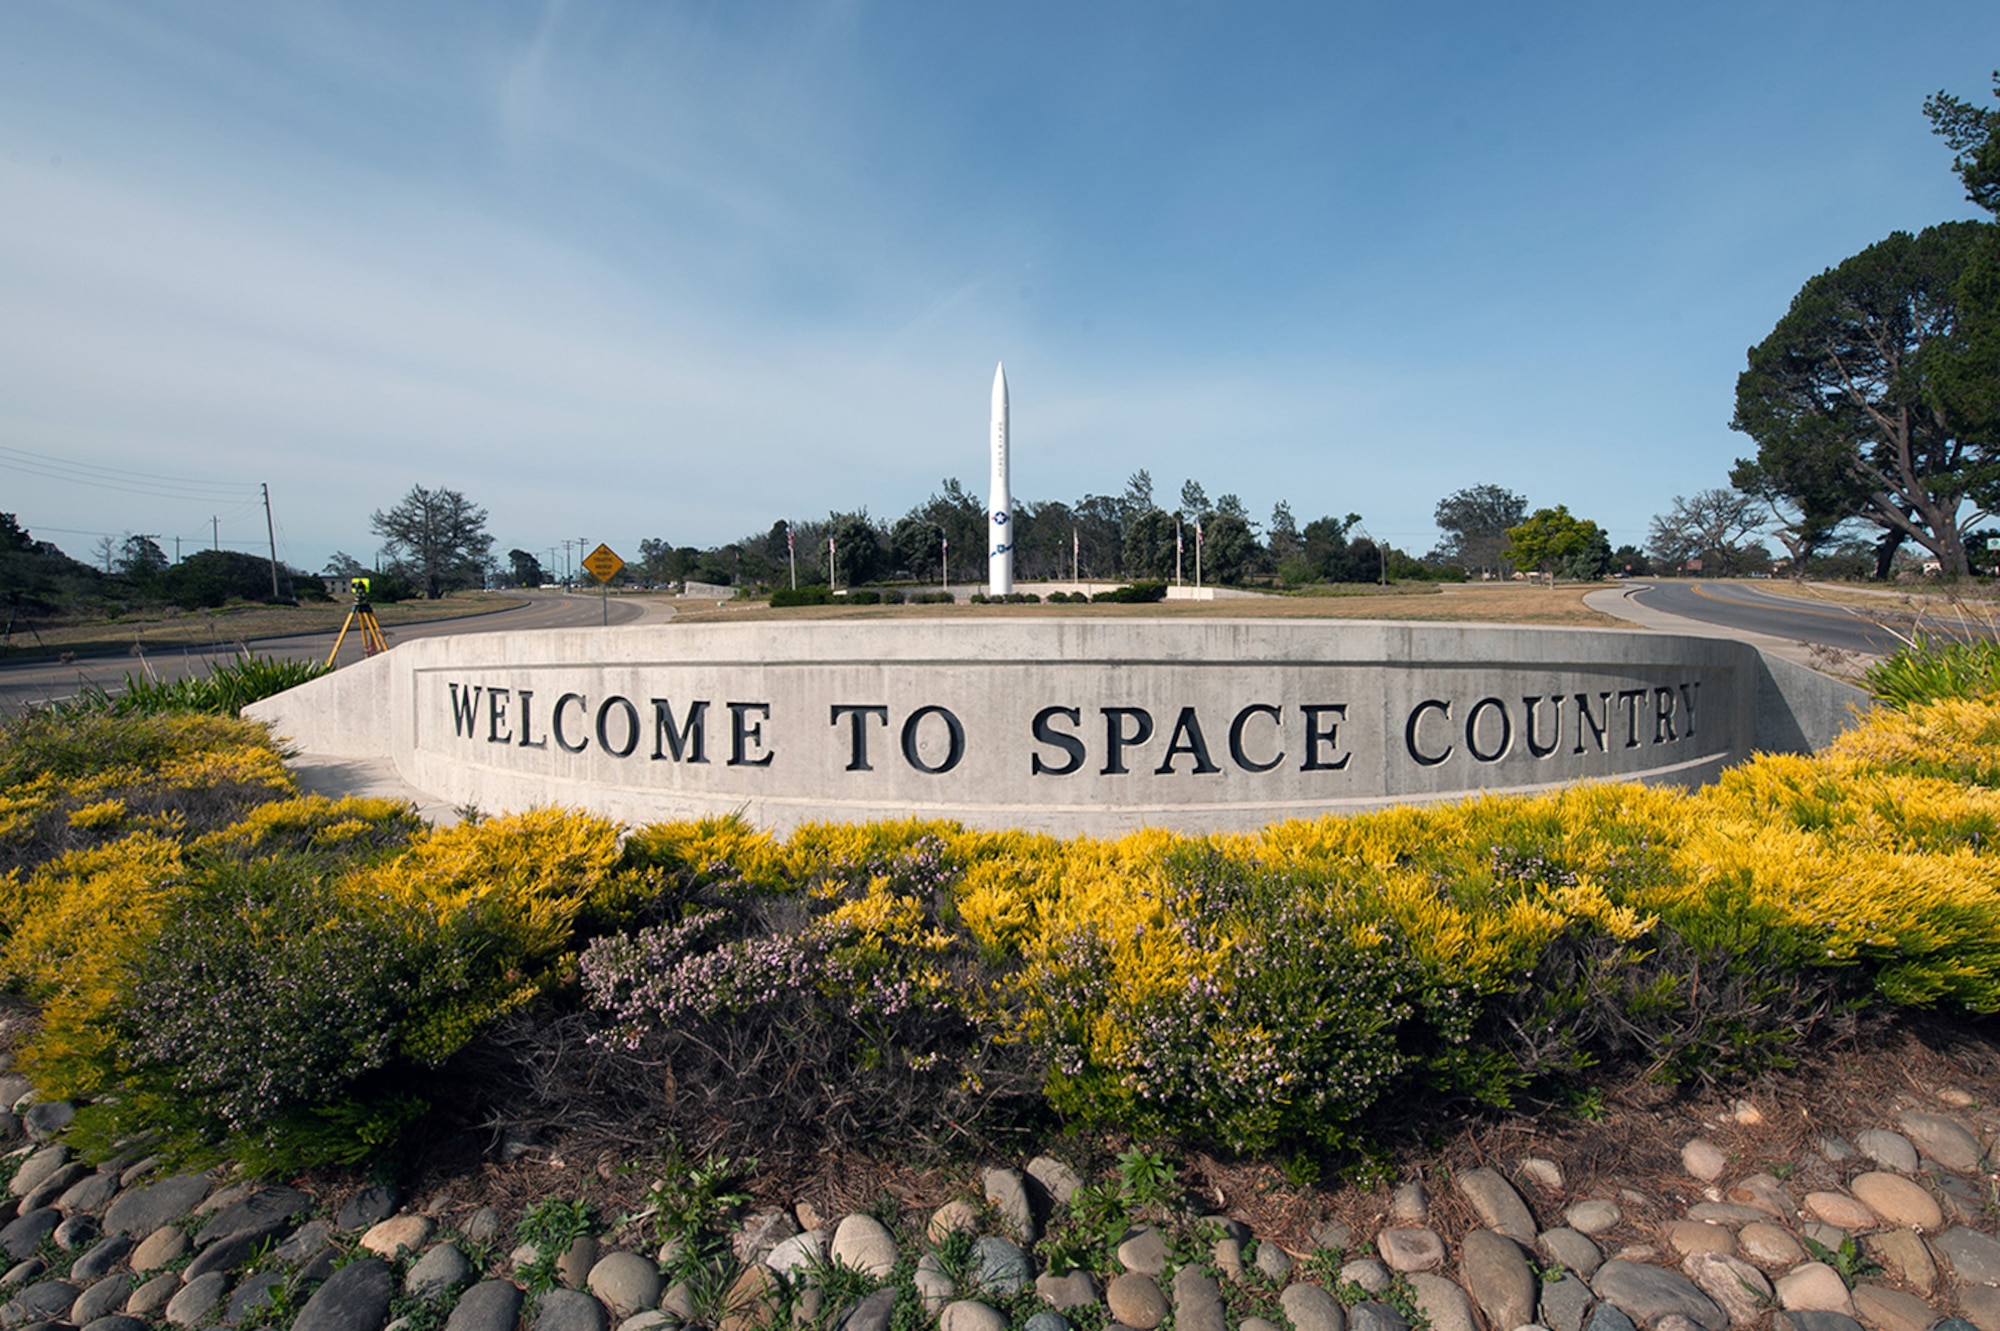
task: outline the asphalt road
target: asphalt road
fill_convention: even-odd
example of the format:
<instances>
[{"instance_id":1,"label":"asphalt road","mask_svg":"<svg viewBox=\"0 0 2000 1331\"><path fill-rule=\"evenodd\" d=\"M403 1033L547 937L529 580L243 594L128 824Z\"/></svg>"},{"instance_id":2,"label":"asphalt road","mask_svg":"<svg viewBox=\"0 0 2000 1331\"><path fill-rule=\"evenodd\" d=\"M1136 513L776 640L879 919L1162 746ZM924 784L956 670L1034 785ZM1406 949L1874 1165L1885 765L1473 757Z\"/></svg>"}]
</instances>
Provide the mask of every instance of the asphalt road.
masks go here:
<instances>
[{"instance_id":1,"label":"asphalt road","mask_svg":"<svg viewBox=\"0 0 2000 1331\"><path fill-rule=\"evenodd\" d=\"M148 654L144 662L128 654L86 657L67 665L45 661L0 665L0 715L17 713L22 707L70 698L90 684L116 693L128 675L147 667L159 678L171 679L206 671L213 659L233 657L235 644L219 648L188 646ZM414 638L468 633L598 626L607 618L612 625L635 623L648 614L640 604L614 599L605 605L589 594L526 592L515 607L487 614L386 627L383 634L390 645ZM320 633L250 641L249 648L258 655L319 662L327 659L338 633ZM358 629L349 633L339 652L341 665L362 658Z\"/></svg>"},{"instance_id":2,"label":"asphalt road","mask_svg":"<svg viewBox=\"0 0 2000 1331\"><path fill-rule=\"evenodd\" d=\"M1631 589L1631 598L1652 609L1725 628L1870 654L1886 654L1895 651L1915 632L1954 637L1995 636L1991 625L1970 624L1950 614L1934 613L1921 621L1909 608L1886 598L1881 606L1853 606L1829 601L1815 602L1750 583L1676 580L1645 584Z\"/></svg>"}]
</instances>

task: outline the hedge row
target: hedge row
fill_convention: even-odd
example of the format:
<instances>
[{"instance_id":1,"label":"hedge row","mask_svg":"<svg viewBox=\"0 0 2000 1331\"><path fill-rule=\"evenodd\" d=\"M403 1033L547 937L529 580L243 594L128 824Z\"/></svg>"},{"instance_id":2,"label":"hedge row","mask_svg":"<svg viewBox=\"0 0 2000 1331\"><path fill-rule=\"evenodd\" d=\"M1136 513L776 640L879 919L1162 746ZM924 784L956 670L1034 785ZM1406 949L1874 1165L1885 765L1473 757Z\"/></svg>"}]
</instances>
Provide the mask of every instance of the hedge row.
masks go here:
<instances>
[{"instance_id":1,"label":"hedge row","mask_svg":"<svg viewBox=\"0 0 2000 1331\"><path fill-rule=\"evenodd\" d=\"M1782 1061L1818 1026L1868 1004L1992 1013L2000 1004L2000 700L1948 699L1880 712L1819 756L1761 756L1694 793L1616 784L1273 826L1255 834L1062 839L922 822L812 826L778 839L727 819L623 829L587 814L547 809L431 831L394 803L301 798L258 727L212 717L25 718L0 735L0 978L43 1010L22 1062L48 1092L94 1100L84 1124L107 1140L150 1128L184 1154L230 1151L274 1171L366 1156L423 1111L429 1073L512 1013L581 1023L604 1057L771 1059L770 1085L822 1084L856 1130L921 1114L939 1136L1008 1113L1259 1153L1339 1148L1366 1132L1378 1108L1414 1094L1495 1104L1582 1087L1596 1063L1637 1057L1673 1076Z\"/></svg>"}]
</instances>

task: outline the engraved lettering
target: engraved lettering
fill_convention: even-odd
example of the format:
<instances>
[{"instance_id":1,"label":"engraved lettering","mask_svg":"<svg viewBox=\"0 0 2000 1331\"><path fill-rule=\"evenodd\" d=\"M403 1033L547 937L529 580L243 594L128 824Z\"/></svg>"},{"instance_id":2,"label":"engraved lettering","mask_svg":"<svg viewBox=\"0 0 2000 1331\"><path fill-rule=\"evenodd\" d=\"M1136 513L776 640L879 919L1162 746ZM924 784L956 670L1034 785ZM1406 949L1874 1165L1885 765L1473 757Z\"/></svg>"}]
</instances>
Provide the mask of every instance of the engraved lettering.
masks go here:
<instances>
[{"instance_id":1,"label":"engraved lettering","mask_svg":"<svg viewBox=\"0 0 2000 1331\"><path fill-rule=\"evenodd\" d=\"M911 767L928 774L941 774L952 770L962 759L965 749L965 734L959 719L949 710L937 704L916 709L906 720L901 731L901 745L904 758ZM925 718L934 715L943 718L947 728L947 745L946 754L942 761L934 765L924 762L919 743L919 726Z\"/></svg>"},{"instance_id":2,"label":"engraved lettering","mask_svg":"<svg viewBox=\"0 0 2000 1331\"><path fill-rule=\"evenodd\" d=\"M671 761L705 765L708 761L705 754L705 715L708 704L706 700L691 701L680 727L675 725L669 700L655 697L649 701L654 709L655 727L655 743L651 758L660 761L671 755Z\"/></svg>"},{"instance_id":3,"label":"engraved lettering","mask_svg":"<svg viewBox=\"0 0 2000 1331\"><path fill-rule=\"evenodd\" d=\"M1562 695L1550 695L1545 699L1534 696L1523 697L1525 713L1525 737L1528 749L1534 758L1543 759L1553 754L1560 745ZM1539 707L1544 700L1554 705L1554 714L1551 739L1545 745L1538 741L1536 724Z\"/></svg>"},{"instance_id":4,"label":"engraved lettering","mask_svg":"<svg viewBox=\"0 0 2000 1331\"><path fill-rule=\"evenodd\" d=\"M1155 774L1168 775L1174 772L1174 760L1178 755L1187 754L1195 760L1191 774L1214 774L1222 770L1211 760L1194 706L1184 706L1180 711L1169 739L1169 743L1161 763L1155 770Z\"/></svg>"},{"instance_id":5,"label":"engraved lettering","mask_svg":"<svg viewBox=\"0 0 2000 1331\"><path fill-rule=\"evenodd\" d=\"M844 716L851 719L850 738L851 753L845 771L873 771L869 760L867 734L864 723L871 716L887 728L888 723L888 709L886 705L859 705L835 704L830 707L830 725L838 726Z\"/></svg>"},{"instance_id":6,"label":"engraved lettering","mask_svg":"<svg viewBox=\"0 0 2000 1331\"><path fill-rule=\"evenodd\" d=\"M1653 744L1676 741L1679 737L1674 726L1676 699L1674 690L1669 687L1657 687L1653 690L1654 710L1654 724Z\"/></svg>"},{"instance_id":7,"label":"engraved lettering","mask_svg":"<svg viewBox=\"0 0 2000 1331\"><path fill-rule=\"evenodd\" d=\"M752 746L763 748L762 722L770 717L770 703L732 702L726 703L731 713L731 755L726 765L761 767L770 766L775 755L768 751L755 758L748 756ZM762 719L756 724L750 723L749 717L754 711Z\"/></svg>"},{"instance_id":8,"label":"engraved lettering","mask_svg":"<svg viewBox=\"0 0 2000 1331\"><path fill-rule=\"evenodd\" d=\"M1345 720L1346 704L1301 705L1300 709L1305 722L1305 759L1301 766L1300 771L1331 770L1342 770L1348 765L1351 754L1343 752L1330 761L1321 760L1322 745L1338 745L1338 726ZM1323 727L1321 722L1322 716L1332 716L1332 723Z\"/></svg>"},{"instance_id":9,"label":"engraved lettering","mask_svg":"<svg viewBox=\"0 0 2000 1331\"><path fill-rule=\"evenodd\" d=\"M1124 748L1143 744L1151 738L1154 728L1153 720L1145 709L1133 707L1108 707L1100 709L1106 723L1107 752L1105 765L1099 774L1112 775L1126 774L1128 770L1124 761ZM1124 724L1129 719L1133 724L1129 734Z\"/></svg>"},{"instance_id":10,"label":"engraved lettering","mask_svg":"<svg viewBox=\"0 0 2000 1331\"><path fill-rule=\"evenodd\" d=\"M1482 763L1498 762L1507 753L1511 745L1512 733L1511 719L1502 700L1496 697L1487 697L1474 704L1467 714L1465 724L1465 735L1468 751L1475 760ZM1480 748L1478 738L1481 718L1490 709L1498 713L1500 724L1498 744L1488 751Z\"/></svg>"},{"instance_id":11,"label":"engraved lettering","mask_svg":"<svg viewBox=\"0 0 2000 1331\"><path fill-rule=\"evenodd\" d=\"M511 696L510 689L488 687L487 693L489 733L487 738L489 743L511 743L513 738L511 732L502 733L506 720L506 712Z\"/></svg>"},{"instance_id":12,"label":"engraved lettering","mask_svg":"<svg viewBox=\"0 0 2000 1331\"><path fill-rule=\"evenodd\" d=\"M462 738L471 738L476 733L478 700L483 690L480 686L462 686L454 682L448 685L450 693L455 735Z\"/></svg>"},{"instance_id":13,"label":"engraved lettering","mask_svg":"<svg viewBox=\"0 0 2000 1331\"><path fill-rule=\"evenodd\" d=\"M1643 688L1619 690L1617 696L1619 704L1626 711L1627 735L1623 748L1634 748L1639 746L1638 729L1638 703L1645 698L1647 690Z\"/></svg>"},{"instance_id":14,"label":"engraved lettering","mask_svg":"<svg viewBox=\"0 0 2000 1331\"><path fill-rule=\"evenodd\" d=\"M534 695L534 690L522 689L517 691L520 704L520 732L519 746L524 748L543 749L547 747L547 739L531 740L531 701Z\"/></svg>"},{"instance_id":15,"label":"engraved lettering","mask_svg":"<svg viewBox=\"0 0 2000 1331\"><path fill-rule=\"evenodd\" d=\"M1258 763L1248 757L1243 742L1245 726L1250 718L1261 715L1269 717L1282 733L1282 713L1279 707L1266 704L1253 704L1243 708L1232 721L1229 733L1229 746L1232 759L1240 768L1248 772L1257 773L1273 770L1282 763L1286 755L1282 747L1269 762Z\"/></svg>"},{"instance_id":16,"label":"engraved lettering","mask_svg":"<svg viewBox=\"0 0 2000 1331\"><path fill-rule=\"evenodd\" d=\"M587 739L572 743L567 739L563 722L565 708L572 703L576 704L580 710L586 710L586 701L582 695L574 693L564 693L558 700L553 711L551 720L554 737L559 748L568 753L580 753L587 747Z\"/></svg>"},{"instance_id":17,"label":"engraved lettering","mask_svg":"<svg viewBox=\"0 0 2000 1331\"><path fill-rule=\"evenodd\" d=\"M1043 707L1033 718L1031 732L1035 742L1061 749L1068 759L1062 766L1050 766L1039 752L1031 754L1031 774L1065 776L1078 771L1086 758L1086 747L1081 738L1055 730L1051 724L1055 717L1064 717L1072 727L1080 724L1080 709L1056 706Z\"/></svg>"},{"instance_id":18,"label":"engraved lettering","mask_svg":"<svg viewBox=\"0 0 2000 1331\"><path fill-rule=\"evenodd\" d=\"M1413 760L1425 767L1434 766L1444 762L1454 750L1448 743L1442 751L1432 754L1420 750L1418 746L1418 731L1420 723L1427 712L1436 711L1449 721L1451 715L1450 704L1442 700L1430 699L1419 703L1410 713L1406 725L1406 749Z\"/></svg>"},{"instance_id":19,"label":"engraved lettering","mask_svg":"<svg viewBox=\"0 0 2000 1331\"><path fill-rule=\"evenodd\" d=\"M1588 725L1599 752L1607 751L1606 739L1611 709L1611 694L1607 691L1598 693L1601 709L1600 715L1593 716L1590 709L1589 696L1583 693L1574 694L1578 709L1578 723L1573 754L1582 756L1586 751L1584 728Z\"/></svg>"},{"instance_id":20,"label":"engraved lettering","mask_svg":"<svg viewBox=\"0 0 2000 1331\"><path fill-rule=\"evenodd\" d=\"M629 700L621 696L614 695L606 698L597 711L595 722L595 733L601 748L613 756L621 758L628 757L635 751L640 737L641 723L637 709ZM625 720L625 732L622 744L615 745L610 741L608 721L614 709L622 710Z\"/></svg>"}]
</instances>

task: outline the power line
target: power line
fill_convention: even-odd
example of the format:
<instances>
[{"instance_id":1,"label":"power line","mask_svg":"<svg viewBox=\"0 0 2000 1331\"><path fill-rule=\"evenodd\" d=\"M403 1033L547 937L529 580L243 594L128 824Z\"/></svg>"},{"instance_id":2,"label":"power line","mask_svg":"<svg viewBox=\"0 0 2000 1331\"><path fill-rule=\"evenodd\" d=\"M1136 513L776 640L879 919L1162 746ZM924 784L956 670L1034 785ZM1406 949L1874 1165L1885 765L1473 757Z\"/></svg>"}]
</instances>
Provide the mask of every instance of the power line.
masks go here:
<instances>
[{"instance_id":1,"label":"power line","mask_svg":"<svg viewBox=\"0 0 2000 1331\"><path fill-rule=\"evenodd\" d=\"M67 483L137 494L250 505L260 502L256 484L162 475L56 458L0 445L0 467Z\"/></svg>"}]
</instances>

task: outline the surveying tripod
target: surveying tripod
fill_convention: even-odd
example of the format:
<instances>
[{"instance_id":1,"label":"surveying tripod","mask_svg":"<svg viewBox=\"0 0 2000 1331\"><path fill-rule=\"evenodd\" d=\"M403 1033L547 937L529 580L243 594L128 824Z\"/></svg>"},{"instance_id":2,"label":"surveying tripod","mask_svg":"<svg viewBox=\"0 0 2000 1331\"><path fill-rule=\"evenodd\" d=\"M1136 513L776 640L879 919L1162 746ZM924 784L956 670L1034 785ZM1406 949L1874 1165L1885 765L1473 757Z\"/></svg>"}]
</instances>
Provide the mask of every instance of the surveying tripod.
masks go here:
<instances>
[{"instance_id":1,"label":"surveying tripod","mask_svg":"<svg viewBox=\"0 0 2000 1331\"><path fill-rule=\"evenodd\" d=\"M357 577L350 579L350 587L355 597L355 601L342 627L327 661L328 667L333 667L340 649L350 629L358 625L365 657L371 657L389 649L369 598L370 579Z\"/></svg>"}]
</instances>

